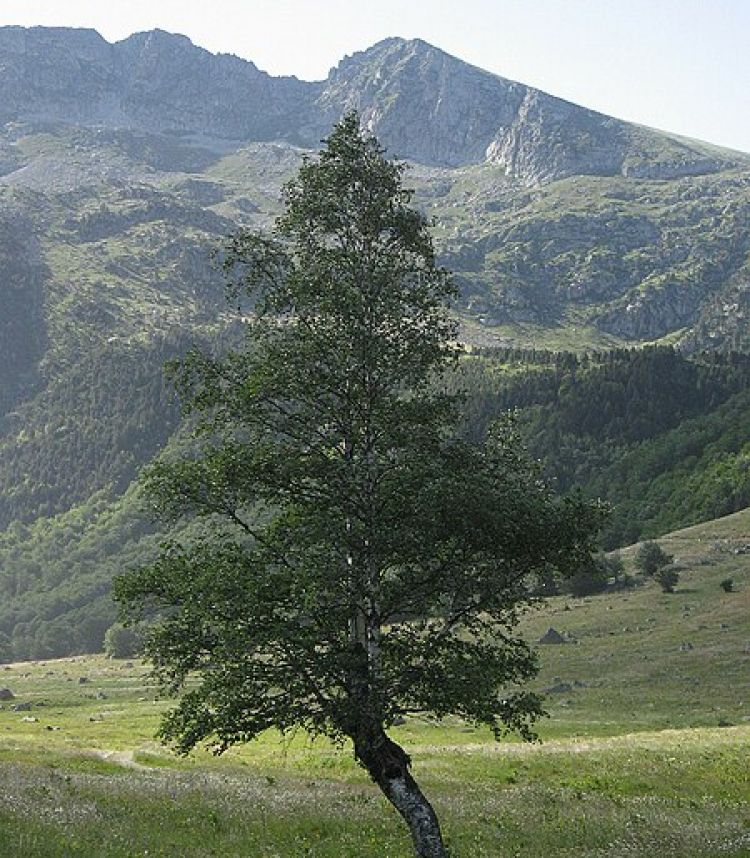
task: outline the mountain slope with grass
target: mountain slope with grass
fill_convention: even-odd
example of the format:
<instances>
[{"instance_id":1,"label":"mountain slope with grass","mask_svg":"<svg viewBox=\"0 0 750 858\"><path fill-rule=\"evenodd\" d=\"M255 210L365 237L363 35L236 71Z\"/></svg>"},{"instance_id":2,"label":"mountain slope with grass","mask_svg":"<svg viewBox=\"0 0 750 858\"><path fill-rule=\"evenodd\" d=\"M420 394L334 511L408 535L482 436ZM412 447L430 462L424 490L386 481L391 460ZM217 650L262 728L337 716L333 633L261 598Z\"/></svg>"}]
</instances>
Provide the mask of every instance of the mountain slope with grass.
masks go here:
<instances>
[{"instance_id":1,"label":"mountain slope with grass","mask_svg":"<svg viewBox=\"0 0 750 858\"><path fill-rule=\"evenodd\" d=\"M563 732L592 729L594 723L603 733L704 726L723 727L750 722L748 671L750 667L750 510L746 510L661 536L657 542L672 557L680 578L673 593L664 593L657 582L650 579L631 588L577 599L569 596L554 596L524 621L527 634L535 640L553 626L569 643L540 647L540 687L547 690L550 725ZM626 573L637 577L637 544L621 550ZM729 579L732 583L728 593L721 584Z\"/></svg>"},{"instance_id":2,"label":"mountain slope with grass","mask_svg":"<svg viewBox=\"0 0 750 858\"><path fill-rule=\"evenodd\" d=\"M738 508L748 502L745 382L740 366L713 365L700 355L705 348L722 353L750 346L750 156L615 120L466 64L419 40L389 39L342 60L323 82L271 77L244 60L202 50L183 37L154 30L111 45L92 30L1 27L0 32L0 398L0 499L2 631L18 640L17 654L58 652L63 633L36 642L51 621L68 630L94 602L97 621L69 646L90 649L112 612L105 599L112 573L131 557L148 557L136 545L151 526L133 507L132 483L141 467L168 444L178 425L178 409L162 365L193 346L220 349L236 335L235 308L227 303L211 255L237 226L263 230L280 210L279 190L343 111L354 108L394 155L407 158L415 202L431 220L441 261L453 270L461 293L454 309L468 347L518 345L527 349L520 359L474 358L508 365L511 383L494 364L478 376L467 407L477 426L508 408L521 408L520 428L557 487L603 495L616 506L605 544L614 546ZM678 346L681 356L636 366L622 358L613 380L597 357L588 367L544 367L527 350L586 351L637 346L654 341ZM576 384L618 418L593 429L577 423ZM133 522L130 532L116 523L121 508ZM654 417L669 399L668 423ZM678 391L691 403L687 409L670 394Z\"/></svg>"}]
</instances>

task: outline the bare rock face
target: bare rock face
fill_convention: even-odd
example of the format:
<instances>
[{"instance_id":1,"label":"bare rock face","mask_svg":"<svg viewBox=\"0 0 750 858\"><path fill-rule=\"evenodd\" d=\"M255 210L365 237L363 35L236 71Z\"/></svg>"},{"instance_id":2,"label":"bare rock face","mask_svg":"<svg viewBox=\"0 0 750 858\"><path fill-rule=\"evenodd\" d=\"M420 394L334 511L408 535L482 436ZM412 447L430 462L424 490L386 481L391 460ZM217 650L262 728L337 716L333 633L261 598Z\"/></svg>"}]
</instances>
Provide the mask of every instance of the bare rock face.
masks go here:
<instances>
[{"instance_id":1,"label":"bare rock face","mask_svg":"<svg viewBox=\"0 0 750 858\"><path fill-rule=\"evenodd\" d=\"M491 74L462 62L420 40L388 39L365 51L345 59L331 72L317 104L323 114L323 123L328 125L345 110L357 109L365 125L388 145L393 154L427 164L454 166L485 161L488 148L498 133L498 127L510 127L523 100L526 87Z\"/></svg>"},{"instance_id":2,"label":"bare rock face","mask_svg":"<svg viewBox=\"0 0 750 858\"><path fill-rule=\"evenodd\" d=\"M626 296L620 303L599 316L595 321L600 329L628 339L654 340L672 330L691 325L696 321L704 298L703 291L697 284L676 282L668 280L649 290L634 290L632 295Z\"/></svg>"},{"instance_id":3,"label":"bare rock face","mask_svg":"<svg viewBox=\"0 0 750 858\"><path fill-rule=\"evenodd\" d=\"M188 38L158 30L136 34L116 44L109 44L95 30L33 27L0 27L0 120L29 119L138 128L156 132L190 132L244 140L282 139L291 134L304 111L310 85L293 78L274 78L259 70L251 63L229 55L214 55L194 45Z\"/></svg>"},{"instance_id":4,"label":"bare rock face","mask_svg":"<svg viewBox=\"0 0 750 858\"><path fill-rule=\"evenodd\" d=\"M420 40L387 39L367 50L346 58L331 72L315 107L321 110L324 130L346 110L357 109L367 127L386 143L393 154L425 164L451 167L488 161L503 168L508 177L532 186L573 175L634 176L659 179L708 173L724 168L726 163L667 135L626 123L471 66Z\"/></svg>"},{"instance_id":5,"label":"bare rock face","mask_svg":"<svg viewBox=\"0 0 750 858\"><path fill-rule=\"evenodd\" d=\"M539 184L545 181L577 174L614 175L620 172L627 143L626 124L555 98L533 89L528 89L511 126L500 133L490 146L487 154L490 161L504 167L508 175L529 184Z\"/></svg>"},{"instance_id":6,"label":"bare rock face","mask_svg":"<svg viewBox=\"0 0 750 858\"><path fill-rule=\"evenodd\" d=\"M109 116L112 112L118 82L116 60L112 47L96 31L88 29L2 27L0 34L0 119L9 120L24 117L54 121L74 122Z\"/></svg>"},{"instance_id":7,"label":"bare rock face","mask_svg":"<svg viewBox=\"0 0 750 858\"><path fill-rule=\"evenodd\" d=\"M290 77L275 78L257 69L254 64L230 55L216 55L193 45L187 37L156 31L136 34L113 46L119 70L119 104L123 113L136 123L152 131L171 132L177 131L210 134L220 137L241 140L264 140L298 138L297 123L304 124L311 85Z\"/></svg>"}]
</instances>

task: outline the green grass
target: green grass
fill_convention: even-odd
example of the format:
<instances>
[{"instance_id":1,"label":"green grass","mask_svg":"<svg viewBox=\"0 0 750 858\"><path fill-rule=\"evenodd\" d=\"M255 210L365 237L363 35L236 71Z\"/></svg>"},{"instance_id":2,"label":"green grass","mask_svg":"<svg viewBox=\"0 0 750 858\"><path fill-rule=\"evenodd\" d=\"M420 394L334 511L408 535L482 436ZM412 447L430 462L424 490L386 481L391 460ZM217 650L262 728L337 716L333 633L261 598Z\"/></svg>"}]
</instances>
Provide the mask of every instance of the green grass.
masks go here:
<instances>
[{"instance_id":1,"label":"green grass","mask_svg":"<svg viewBox=\"0 0 750 858\"><path fill-rule=\"evenodd\" d=\"M15 755L0 757L3 791L0 800L0 855L56 856L61 855L131 856L136 855L409 856L409 843L396 816L351 762L349 752L324 746L286 749L270 739L260 742L254 755L243 750L222 761L199 760L174 764L157 752L102 758L90 753L43 750L22 743ZM440 815L455 856L686 856L750 855L749 787L746 745L750 728L739 728L652 733L582 742L556 741L541 746L462 744L445 735L446 743L414 746L414 767Z\"/></svg>"},{"instance_id":2,"label":"green grass","mask_svg":"<svg viewBox=\"0 0 750 858\"><path fill-rule=\"evenodd\" d=\"M750 515L746 512L670 535L661 542L677 556L683 574L676 594L662 594L654 584L584 599L556 597L524 619L524 631L533 641L552 625L577 642L540 648L539 690L567 682L569 690L548 695L549 718L539 726L542 742L529 745L513 739L497 744L487 733L454 720L437 723L413 718L393 733L412 755L414 772L438 810L453 856L539 858L550 855L589 858L737 858L750 855L750 555L740 554L750 542ZM411 846L401 823L352 759L351 751L301 734L283 739L273 733L216 759L204 748L188 758L178 758L152 738L167 702L159 699L140 662L109 661L102 656L10 665L0 671L0 683L33 706L29 712L13 712L7 702L0 714L0 856L291 856L408 858ZM738 592L724 594L718 582L733 576ZM630 567L635 549L623 553Z\"/></svg>"}]
</instances>

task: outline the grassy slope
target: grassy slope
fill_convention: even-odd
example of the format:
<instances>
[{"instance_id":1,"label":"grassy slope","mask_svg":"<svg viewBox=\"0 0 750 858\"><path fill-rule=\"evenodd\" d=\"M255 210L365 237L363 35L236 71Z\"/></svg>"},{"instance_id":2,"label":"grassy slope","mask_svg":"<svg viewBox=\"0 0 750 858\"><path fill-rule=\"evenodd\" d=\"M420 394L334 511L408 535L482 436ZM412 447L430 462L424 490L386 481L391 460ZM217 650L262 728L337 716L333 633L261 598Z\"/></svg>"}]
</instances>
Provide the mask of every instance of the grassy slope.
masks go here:
<instances>
[{"instance_id":1,"label":"grassy slope","mask_svg":"<svg viewBox=\"0 0 750 858\"><path fill-rule=\"evenodd\" d=\"M436 803L455 856L652 856L686 858L750 855L750 688L748 684L750 628L750 554L734 553L750 543L749 511L669 535L661 541L684 567L677 593L662 595L654 584L582 600L556 597L524 620L525 633L533 640L551 625L579 642L541 648L540 689L568 682L572 690L548 695L550 718L541 727L542 745L496 744L484 733L457 722L434 724L415 719L394 731L413 755L415 771ZM0 710L0 856L256 855L261 856L409 856L409 844L396 818L352 762L350 751L298 736L285 743L270 735L217 761L204 750L187 760L174 759L152 739L164 702L158 700L142 665L95 658L6 666L0 680L33 707L29 713ZM718 582L733 576L738 592L725 594ZM634 548L623 553L627 564L632 563Z\"/></svg>"}]
</instances>

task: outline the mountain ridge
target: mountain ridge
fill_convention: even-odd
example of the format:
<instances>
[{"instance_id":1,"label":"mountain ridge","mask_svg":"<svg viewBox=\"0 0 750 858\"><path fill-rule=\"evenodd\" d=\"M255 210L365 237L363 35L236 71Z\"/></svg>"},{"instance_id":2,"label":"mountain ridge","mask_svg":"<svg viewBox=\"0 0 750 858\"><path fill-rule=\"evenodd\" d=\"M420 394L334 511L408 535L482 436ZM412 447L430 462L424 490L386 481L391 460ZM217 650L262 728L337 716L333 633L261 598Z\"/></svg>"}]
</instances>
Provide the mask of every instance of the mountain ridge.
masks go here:
<instances>
[{"instance_id":1,"label":"mountain ridge","mask_svg":"<svg viewBox=\"0 0 750 858\"><path fill-rule=\"evenodd\" d=\"M432 166L456 167L489 162L503 169L508 177L532 185L576 174L669 177L713 172L750 161L750 156L675 138L671 135L609 117L467 63L422 40L391 37L342 59L322 81L307 82L292 76L273 77L248 60L229 54L214 54L192 43L188 37L159 30L143 31L111 44L92 29L0 27L0 62L5 73L0 82L0 120L43 119L172 134L187 133L210 134L223 139L250 142L282 140L308 148L314 147L345 110L358 109L364 123L397 156Z\"/></svg>"}]
</instances>

